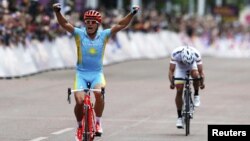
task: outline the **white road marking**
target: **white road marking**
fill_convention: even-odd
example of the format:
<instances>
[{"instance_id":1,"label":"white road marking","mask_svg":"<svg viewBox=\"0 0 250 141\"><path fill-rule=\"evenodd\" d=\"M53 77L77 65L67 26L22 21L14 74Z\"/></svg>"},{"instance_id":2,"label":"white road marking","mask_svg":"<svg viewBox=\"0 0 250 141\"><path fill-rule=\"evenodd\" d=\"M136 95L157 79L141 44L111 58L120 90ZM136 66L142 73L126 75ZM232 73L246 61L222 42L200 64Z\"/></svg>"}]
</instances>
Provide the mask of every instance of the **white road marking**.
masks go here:
<instances>
[{"instance_id":1,"label":"white road marking","mask_svg":"<svg viewBox=\"0 0 250 141\"><path fill-rule=\"evenodd\" d=\"M39 141L47 139L49 137L40 137L36 138L29 141Z\"/></svg>"},{"instance_id":2,"label":"white road marking","mask_svg":"<svg viewBox=\"0 0 250 141\"><path fill-rule=\"evenodd\" d=\"M66 132L73 130L75 128L66 128L52 133L50 134L58 135L63 133Z\"/></svg>"},{"instance_id":3,"label":"white road marking","mask_svg":"<svg viewBox=\"0 0 250 141\"><path fill-rule=\"evenodd\" d=\"M60 117L50 117L52 118L44 117L29 117L23 116L19 118L18 117L8 116L0 116L0 119L15 119L30 120L58 120L56 121L61 120L62 121L66 120L70 121L74 120L75 122L75 119L74 118Z\"/></svg>"},{"instance_id":4,"label":"white road marking","mask_svg":"<svg viewBox=\"0 0 250 141\"><path fill-rule=\"evenodd\" d=\"M137 126L147 121L152 117L149 116L145 118L140 120L136 120L136 122L135 123L124 127L119 130L117 130L108 136L106 137L111 137L116 135L124 131L124 130L128 130L129 129Z\"/></svg>"},{"instance_id":5,"label":"white road marking","mask_svg":"<svg viewBox=\"0 0 250 141\"><path fill-rule=\"evenodd\" d=\"M156 124L160 124L165 123L163 124L170 123L175 123L175 121L159 120L157 120L157 121L153 119L149 116L142 119L121 119L123 118L117 119L104 119L104 121L109 122L132 122L132 124L125 126L119 130L117 130L111 134L106 137L109 138L118 134L124 131L137 126L145 122L150 122ZM66 132L72 131L75 128L66 128L61 130L51 133L51 134L56 135L62 134ZM205 124L213 123L212 120L204 122L199 120L193 120L192 124L202 124L207 123ZM36 138L29 141L41 141L49 138L47 137L40 137ZM103 139L99 138L96 138L96 141L100 141ZM223 122L225 124L230 122ZM1 119L1 115L0 117Z\"/></svg>"}]
</instances>

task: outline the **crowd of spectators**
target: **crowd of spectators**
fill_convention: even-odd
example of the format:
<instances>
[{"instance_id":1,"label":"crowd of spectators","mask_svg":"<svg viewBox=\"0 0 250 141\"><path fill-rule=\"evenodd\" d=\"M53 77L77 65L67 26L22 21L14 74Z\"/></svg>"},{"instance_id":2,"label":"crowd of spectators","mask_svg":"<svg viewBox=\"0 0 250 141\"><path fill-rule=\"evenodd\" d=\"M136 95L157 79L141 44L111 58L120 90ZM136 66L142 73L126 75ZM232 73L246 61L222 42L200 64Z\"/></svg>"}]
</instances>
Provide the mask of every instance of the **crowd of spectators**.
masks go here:
<instances>
[{"instance_id":1,"label":"crowd of spectators","mask_svg":"<svg viewBox=\"0 0 250 141\"><path fill-rule=\"evenodd\" d=\"M0 45L9 46L17 46L18 44L22 44L24 45L29 42L36 39L40 41L47 40L51 40L57 36L63 34L63 31L61 30L53 19L53 12L50 6L45 7L45 6L40 4L36 1L25 0L21 1L22 2L18 4L16 3L10 3L6 0L3 0L0 6Z\"/></svg>"},{"instance_id":2,"label":"crowd of spectators","mask_svg":"<svg viewBox=\"0 0 250 141\"><path fill-rule=\"evenodd\" d=\"M23 0L19 3L10 3L6 0L0 0L0 47L17 46L20 44L25 45L33 40L44 41L44 40L53 41L57 36L68 35L57 23L52 8L53 0L51 0L49 4L45 5L41 4L37 1L33 0ZM249 29L241 25L238 21L227 23L223 23L215 19L215 16L208 15L203 17L192 17L187 15L181 14L173 16L164 12L160 12L155 9L143 9L134 20L131 25L127 30L133 32L158 32L162 30L167 30L179 32L180 34L184 34L191 38L197 36L204 38L208 45L213 43L218 38L234 38L238 40L250 40ZM107 28L111 26L127 13L127 11L114 9L107 9L101 6L100 10L103 16L103 22L101 26L103 28ZM64 10L66 18L73 24L76 26L82 26L82 13L74 11L73 5L68 4Z\"/></svg>"}]
</instances>

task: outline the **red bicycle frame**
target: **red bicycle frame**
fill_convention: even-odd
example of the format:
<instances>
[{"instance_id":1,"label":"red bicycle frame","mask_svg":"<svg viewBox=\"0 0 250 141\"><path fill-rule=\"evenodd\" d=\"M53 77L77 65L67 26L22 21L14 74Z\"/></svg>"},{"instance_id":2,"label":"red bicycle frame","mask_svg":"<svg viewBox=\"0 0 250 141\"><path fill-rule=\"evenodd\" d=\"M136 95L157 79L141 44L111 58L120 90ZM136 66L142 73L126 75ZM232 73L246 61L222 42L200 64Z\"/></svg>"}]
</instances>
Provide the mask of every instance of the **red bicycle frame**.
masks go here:
<instances>
[{"instance_id":1,"label":"red bicycle frame","mask_svg":"<svg viewBox=\"0 0 250 141\"><path fill-rule=\"evenodd\" d=\"M95 117L96 117L93 105L91 101L91 91L94 92L94 91L99 92L104 96L105 90L103 87L100 89L90 89L90 85L88 82L88 88L86 89L71 90L71 88L68 88L68 102L71 103L71 101L70 97L71 93L76 92L82 91L85 92L84 95L83 108L83 112L82 127L84 128L83 131L82 136L83 134L83 141L93 141L95 136L96 130L96 122Z\"/></svg>"},{"instance_id":2,"label":"red bicycle frame","mask_svg":"<svg viewBox=\"0 0 250 141\"><path fill-rule=\"evenodd\" d=\"M85 93L84 101L83 118L82 123L82 127L84 127L83 133L83 137L84 141L93 141L95 136L96 129L95 124L95 114L93 106L92 102L91 104L90 92L89 91L86 95ZM86 123L87 121L87 125Z\"/></svg>"}]
</instances>

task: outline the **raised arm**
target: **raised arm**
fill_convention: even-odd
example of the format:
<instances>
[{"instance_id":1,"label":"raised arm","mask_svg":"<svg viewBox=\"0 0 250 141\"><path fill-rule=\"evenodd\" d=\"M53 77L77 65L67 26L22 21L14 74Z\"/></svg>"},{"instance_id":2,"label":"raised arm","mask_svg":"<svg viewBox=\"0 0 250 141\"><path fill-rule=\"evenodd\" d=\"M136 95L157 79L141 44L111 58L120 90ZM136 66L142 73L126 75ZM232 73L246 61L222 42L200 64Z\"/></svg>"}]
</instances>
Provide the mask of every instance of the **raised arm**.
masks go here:
<instances>
[{"instance_id":1,"label":"raised arm","mask_svg":"<svg viewBox=\"0 0 250 141\"><path fill-rule=\"evenodd\" d=\"M57 18L59 25L61 26L67 31L71 33L75 30L74 29L73 25L69 23L61 13L60 11L61 9L61 5L58 3L54 4L53 5L53 9Z\"/></svg>"},{"instance_id":2,"label":"raised arm","mask_svg":"<svg viewBox=\"0 0 250 141\"><path fill-rule=\"evenodd\" d=\"M131 21L134 15L138 12L139 8L138 6L133 6L132 9L132 11L122 19L114 26L111 28L111 33L114 34L115 34L119 31L127 27Z\"/></svg>"}]
</instances>

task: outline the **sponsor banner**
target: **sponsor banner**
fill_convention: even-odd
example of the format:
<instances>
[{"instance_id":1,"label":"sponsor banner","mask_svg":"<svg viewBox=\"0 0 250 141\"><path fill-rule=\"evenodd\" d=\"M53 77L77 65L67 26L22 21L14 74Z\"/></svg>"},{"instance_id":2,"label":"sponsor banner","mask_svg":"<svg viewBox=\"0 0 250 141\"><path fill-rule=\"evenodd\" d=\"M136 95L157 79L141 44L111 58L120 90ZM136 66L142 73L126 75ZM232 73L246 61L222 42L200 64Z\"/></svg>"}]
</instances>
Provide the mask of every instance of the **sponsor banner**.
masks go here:
<instances>
[{"instance_id":1,"label":"sponsor banner","mask_svg":"<svg viewBox=\"0 0 250 141\"><path fill-rule=\"evenodd\" d=\"M206 39L203 37L188 38L185 34L177 33L165 30L165 31L151 33L133 32L119 32L115 37L111 38L107 44L103 60L103 64L106 65L123 61L137 59L154 59L166 57L169 57L172 50L179 46L188 44L197 48L203 56L224 57L237 58L250 57L250 43L248 38L236 38L238 39L230 38L217 39L213 44L208 44ZM19 45L16 47L0 47L0 54L2 59L0 61L0 78L20 77L29 75L49 70L75 67L77 57L76 50L75 39L66 36L56 38L53 42L46 41L40 42L35 40L25 46Z\"/></svg>"}]
</instances>

